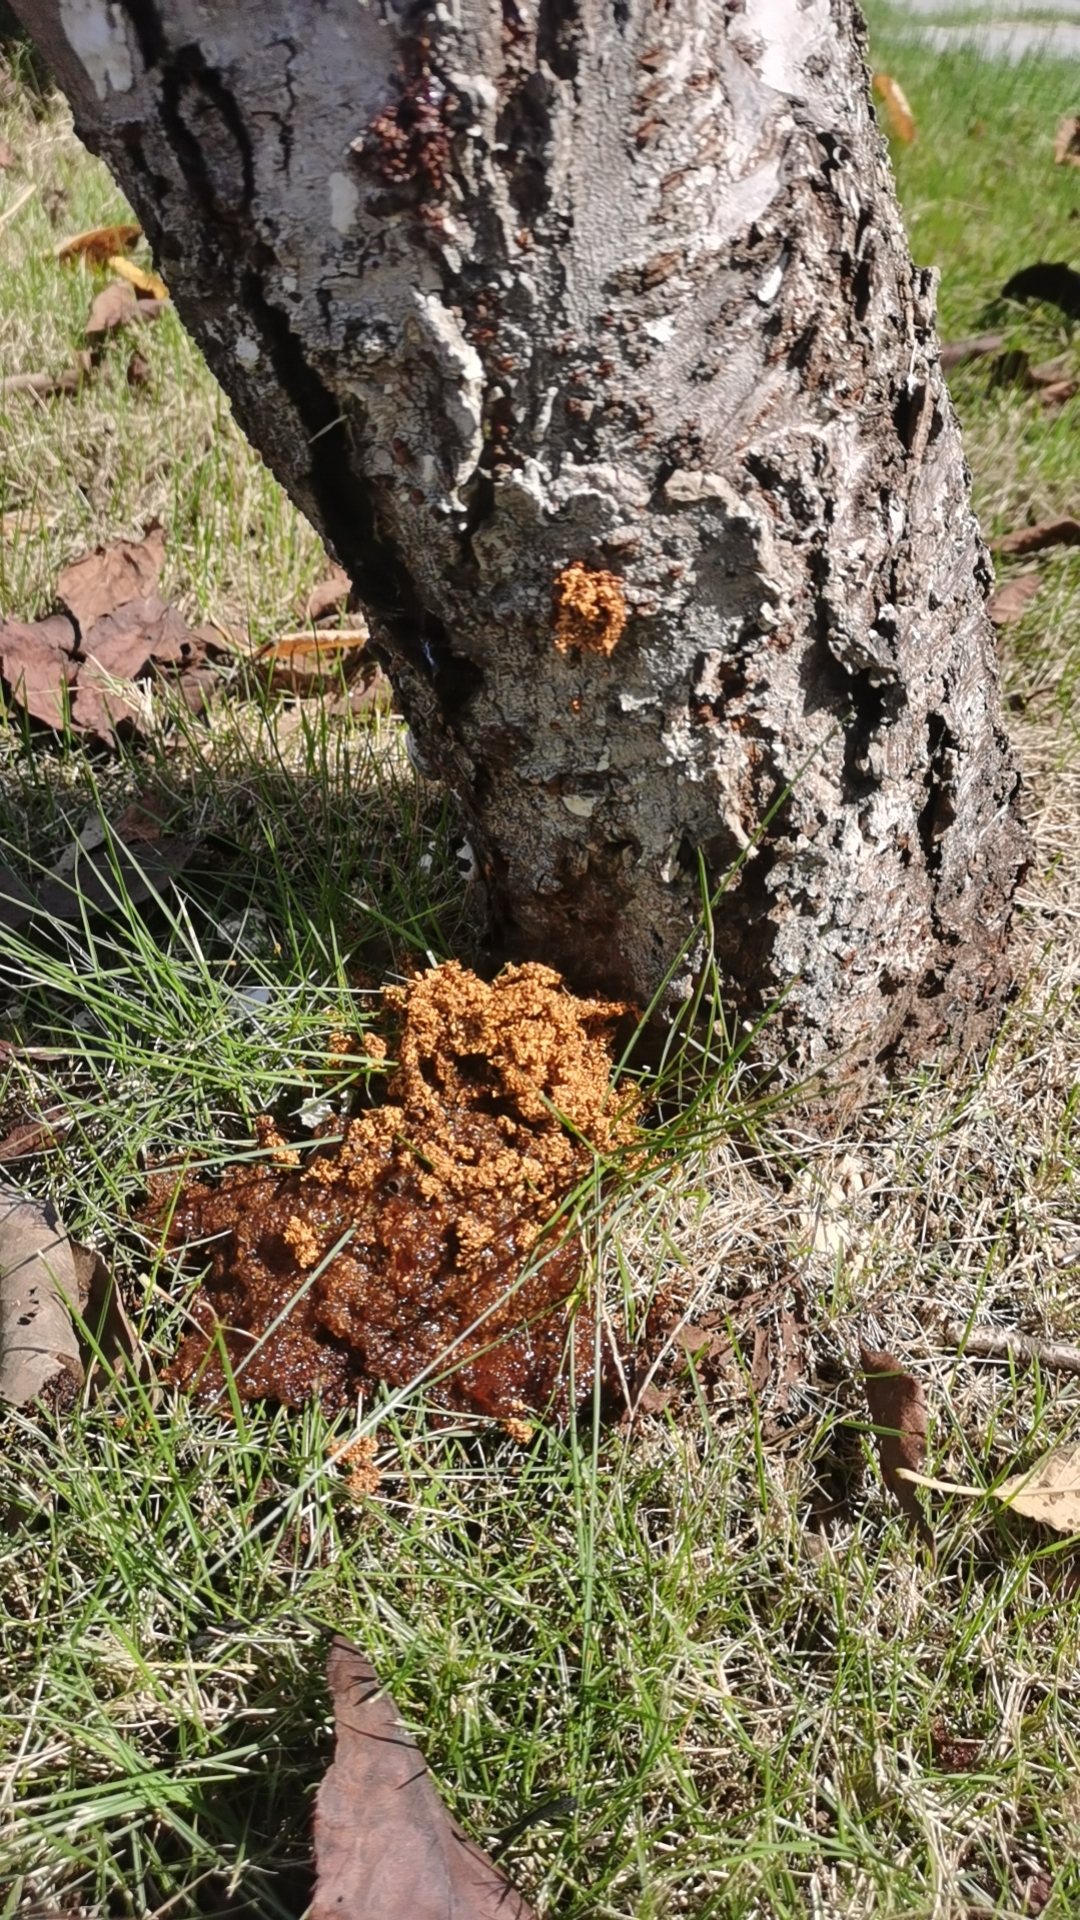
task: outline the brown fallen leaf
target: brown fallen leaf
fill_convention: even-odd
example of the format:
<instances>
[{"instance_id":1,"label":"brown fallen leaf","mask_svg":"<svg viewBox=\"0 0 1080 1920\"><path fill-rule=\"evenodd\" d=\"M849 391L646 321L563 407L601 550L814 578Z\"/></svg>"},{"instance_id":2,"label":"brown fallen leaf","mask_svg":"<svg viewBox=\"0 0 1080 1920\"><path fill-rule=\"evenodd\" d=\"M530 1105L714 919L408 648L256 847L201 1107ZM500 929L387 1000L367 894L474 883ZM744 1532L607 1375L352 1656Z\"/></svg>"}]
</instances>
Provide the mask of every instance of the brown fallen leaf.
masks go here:
<instances>
[{"instance_id":1,"label":"brown fallen leaf","mask_svg":"<svg viewBox=\"0 0 1080 1920\"><path fill-rule=\"evenodd\" d=\"M84 328L85 338L93 340L101 339L108 333L129 324L137 318L135 292L126 282L116 281L110 283L95 296Z\"/></svg>"},{"instance_id":2,"label":"brown fallen leaf","mask_svg":"<svg viewBox=\"0 0 1080 1920\"><path fill-rule=\"evenodd\" d=\"M109 257L106 263L109 269L139 292L158 302L166 302L169 297L167 286L156 273L142 269L119 253Z\"/></svg>"},{"instance_id":3,"label":"brown fallen leaf","mask_svg":"<svg viewBox=\"0 0 1080 1920\"><path fill-rule=\"evenodd\" d=\"M0 138L0 169L9 170L16 165L16 154L6 139Z\"/></svg>"},{"instance_id":4,"label":"brown fallen leaf","mask_svg":"<svg viewBox=\"0 0 1080 1920\"><path fill-rule=\"evenodd\" d=\"M149 364L141 354L135 352L130 357L126 374L127 382L130 387L135 388L146 385L150 381L151 373Z\"/></svg>"},{"instance_id":5,"label":"brown fallen leaf","mask_svg":"<svg viewBox=\"0 0 1080 1920\"><path fill-rule=\"evenodd\" d=\"M35 623L0 622L0 673L13 698L34 718L60 730L64 725L69 708L69 687L75 671L73 658L77 638L71 621L60 614Z\"/></svg>"},{"instance_id":6,"label":"brown fallen leaf","mask_svg":"<svg viewBox=\"0 0 1080 1920\"><path fill-rule=\"evenodd\" d=\"M991 543L993 552L1022 555L1043 550L1056 545L1069 545L1080 544L1080 520L1070 517L1064 517L1016 530Z\"/></svg>"},{"instance_id":7,"label":"brown fallen leaf","mask_svg":"<svg viewBox=\"0 0 1080 1920\"><path fill-rule=\"evenodd\" d=\"M1080 167L1080 119L1073 116L1066 116L1059 121L1054 144L1054 160L1057 165L1068 164Z\"/></svg>"},{"instance_id":8,"label":"brown fallen leaf","mask_svg":"<svg viewBox=\"0 0 1080 1920\"><path fill-rule=\"evenodd\" d=\"M291 692L303 696L324 691L328 683L343 675L347 681L359 667L369 636L366 624L348 629L304 632L285 634L261 646L252 657L256 664L270 667L271 690Z\"/></svg>"},{"instance_id":9,"label":"brown fallen leaf","mask_svg":"<svg viewBox=\"0 0 1080 1920\"><path fill-rule=\"evenodd\" d=\"M181 673L177 684L179 693L189 712L196 716L204 713L210 704L214 693L220 684L218 678L212 670L207 668L198 668Z\"/></svg>"},{"instance_id":10,"label":"brown fallen leaf","mask_svg":"<svg viewBox=\"0 0 1080 1920\"><path fill-rule=\"evenodd\" d=\"M83 231L60 242L54 250L54 256L58 261L71 262L81 259L91 265L105 266L112 256L126 253L141 236L142 229L134 223L123 223Z\"/></svg>"},{"instance_id":11,"label":"brown fallen leaf","mask_svg":"<svg viewBox=\"0 0 1080 1920\"><path fill-rule=\"evenodd\" d=\"M160 525L151 525L141 542L118 541L70 564L60 572L56 594L74 618L81 634L87 633L93 622L131 601L144 599L155 592L165 560L165 535Z\"/></svg>"},{"instance_id":12,"label":"brown fallen leaf","mask_svg":"<svg viewBox=\"0 0 1080 1920\"><path fill-rule=\"evenodd\" d=\"M899 1361L887 1352L859 1346L863 1380L883 1480L932 1553L935 1542L912 1483L903 1477L901 1471L920 1473L925 1461L928 1426L927 1404L921 1382L902 1368Z\"/></svg>"},{"instance_id":13,"label":"brown fallen leaf","mask_svg":"<svg viewBox=\"0 0 1080 1920\"><path fill-rule=\"evenodd\" d=\"M80 921L85 912L114 912L119 897L136 907L167 890L196 852L198 841L174 835L149 843L137 840L131 847L114 835L111 849L104 843L89 851L76 843L33 891L8 870L0 869L0 925L14 931L37 918Z\"/></svg>"},{"instance_id":14,"label":"brown fallen leaf","mask_svg":"<svg viewBox=\"0 0 1080 1920\"><path fill-rule=\"evenodd\" d=\"M78 1301L78 1283L71 1246L51 1209L32 1202L10 1187L0 1187L0 1399L21 1408L49 1390L65 1401L83 1384L83 1368L70 1310Z\"/></svg>"},{"instance_id":15,"label":"brown fallen leaf","mask_svg":"<svg viewBox=\"0 0 1080 1920\"><path fill-rule=\"evenodd\" d=\"M916 132L914 117L909 103L899 83L891 76L885 73L876 73L873 78L873 92L883 105L890 132L904 145L910 145L914 140Z\"/></svg>"},{"instance_id":16,"label":"brown fallen leaf","mask_svg":"<svg viewBox=\"0 0 1080 1920\"><path fill-rule=\"evenodd\" d=\"M92 371L91 353L80 349L73 356L73 366L56 373L47 371L29 372L6 376L0 381L0 391L6 393L27 392L39 397L49 397L56 394L74 394L79 392Z\"/></svg>"},{"instance_id":17,"label":"brown fallen leaf","mask_svg":"<svg viewBox=\"0 0 1080 1920\"><path fill-rule=\"evenodd\" d=\"M112 1271L98 1252L72 1241L71 1248L77 1284L79 1310L89 1341L84 1357L87 1393L94 1399L124 1371L146 1382L153 1378L148 1356L126 1311Z\"/></svg>"},{"instance_id":18,"label":"brown fallen leaf","mask_svg":"<svg viewBox=\"0 0 1080 1920\"><path fill-rule=\"evenodd\" d=\"M942 345L940 351L940 364L946 372L960 366L972 359L999 353L1005 346L1005 335L1001 333L989 333Z\"/></svg>"},{"instance_id":19,"label":"brown fallen leaf","mask_svg":"<svg viewBox=\"0 0 1080 1920\"><path fill-rule=\"evenodd\" d=\"M665 1411L674 1397L674 1388L659 1388L651 1384L646 1384L639 1391L634 1400L632 1410L633 1414L658 1415Z\"/></svg>"},{"instance_id":20,"label":"brown fallen leaf","mask_svg":"<svg viewBox=\"0 0 1080 1920\"><path fill-rule=\"evenodd\" d=\"M1036 570L1016 576L996 591L987 604L987 613L990 620L995 626L1004 626L1020 619L1023 615L1029 602L1037 592L1042 577Z\"/></svg>"},{"instance_id":21,"label":"brown fallen leaf","mask_svg":"<svg viewBox=\"0 0 1080 1920\"><path fill-rule=\"evenodd\" d=\"M1065 404L1080 392L1080 381L1072 379L1063 379L1057 382L1049 383L1042 387L1039 392L1040 404L1047 407Z\"/></svg>"},{"instance_id":22,"label":"brown fallen leaf","mask_svg":"<svg viewBox=\"0 0 1080 1920\"><path fill-rule=\"evenodd\" d=\"M0 1163L6 1163L48 1151L60 1144L70 1128L71 1120L64 1106L55 1106L48 1109L35 1121L25 1123L10 1130L0 1141Z\"/></svg>"},{"instance_id":23,"label":"brown fallen leaf","mask_svg":"<svg viewBox=\"0 0 1080 1920\"><path fill-rule=\"evenodd\" d=\"M344 569L335 564L331 570L330 576L316 585L309 596L305 608L305 617L312 623L338 611L348 600L352 589L350 580Z\"/></svg>"},{"instance_id":24,"label":"brown fallen leaf","mask_svg":"<svg viewBox=\"0 0 1080 1920\"><path fill-rule=\"evenodd\" d=\"M455 1823L439 1799L421 1755L364 1655L338 1635L329 1655L328 1682L335 1715L336 1755L318 1791L314 1819L316 1882L309 1920L358 1920L367 1914L382 1920L536 1920L533 1911L483 1851Z\"/></svg>"}]
</instances>

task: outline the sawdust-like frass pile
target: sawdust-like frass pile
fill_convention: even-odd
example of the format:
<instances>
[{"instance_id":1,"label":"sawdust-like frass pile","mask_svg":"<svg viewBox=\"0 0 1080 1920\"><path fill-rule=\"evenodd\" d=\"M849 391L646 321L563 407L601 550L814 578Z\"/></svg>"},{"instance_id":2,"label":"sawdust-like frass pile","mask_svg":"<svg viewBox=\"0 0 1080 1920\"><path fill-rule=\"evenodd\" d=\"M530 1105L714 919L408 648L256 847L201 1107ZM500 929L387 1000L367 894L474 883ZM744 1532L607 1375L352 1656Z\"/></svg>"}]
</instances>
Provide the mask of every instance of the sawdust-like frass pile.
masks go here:
<instances>
[{"instance_id":1,"label":"sawdust-like frass pile","mask_svg":"<svg viewBox=\"0 0 1080 1920\"><path fill-rule=\"evenodd\" d=\"M212 1268L192 1305L196 1329L182 1344L170 1377L202 1394L219 1394L224 1384L219 1339L227 1349L241 1395L297 1405L316 1394L331 1409L375 1381L401 1387L421 1375L435 1404L512 1420L554 1404L566 1411L569 1346L573 1346L575 1399L591 1392L595 1369L595 1321L587 1307L571 1308L582 1270L580 1241L554 1233L550 1253L537 1245L544 1227L601 1153L633 1143L641 1107L632 1091L612 1092L614 1033L630 1011L622 1005L573 997L552 970L534 964L508 968L491 985L452 962L383 993L400 1035L385 1104L344 1123L344 1141L313 1150L304 1162L263 1124L263 1143L282 1149L270 1163L239 1165L213 1187L188 1175L177 1194L158 1183L147 1214L168 1221L171 1246L206 1241Z\"/></svg>"}]
</instances>

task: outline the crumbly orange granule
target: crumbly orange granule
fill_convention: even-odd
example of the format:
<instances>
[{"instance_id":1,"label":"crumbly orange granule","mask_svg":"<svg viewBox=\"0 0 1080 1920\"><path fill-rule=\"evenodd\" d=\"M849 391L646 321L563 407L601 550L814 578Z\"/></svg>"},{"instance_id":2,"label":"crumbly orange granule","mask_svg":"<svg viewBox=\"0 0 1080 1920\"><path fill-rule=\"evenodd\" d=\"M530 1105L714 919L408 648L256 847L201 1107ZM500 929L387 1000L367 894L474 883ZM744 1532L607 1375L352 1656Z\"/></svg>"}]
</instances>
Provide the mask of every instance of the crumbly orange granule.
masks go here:
<instances>
[{"instance_id":1,"label":"crumbly orange granule","mask_svg":"<svg viewBox=\"0 0 1080 1920\"><path fill-rule=\"evenodd\" d=\"M377 1493L381 1484L382 1476L376 1464L379 1443L374 1434L364 1434L335 1454L336 1464L346 1472L346 1483L353 1498L358 1501Z\"/></svg>"},{"instance_id":2,"label":"crumbly orange granule","mask_svg":"<svg viewBox=\"0 0 1080 1920\"><path fill-rule=\"evenodd\" d=\"M610 656L618 642L626 625L627 607L622 583L618 576L602 569L590 569L576 560L558 574L554 583L555 621L554 645L564 654L574 649Z\"/></svg>"},{"instance_id":3,"label":"crumbly orange granule","mask_svg":"<svg viewBox=\"0 0 1080 1920\"><path fill-rule=\"evenodd\" d=\"M570 995L555 972L536 964L508 968L491 984L451 962L383 994L401 1029L386 1104L346 1122L340 1145L317 1149L301 1171L246 1164L213 1189L189 1177L177 1198L170 1237L209 1242L212 1274L192 1306L200 1331L184 1342L173 1377L211 1392L221 1387L218 1332L236 1365L250 1355L237 1381L241 1392L297 1404L314 1393L338 1403L367 1380L403 1385L424 1371L436 1401L509 1418L548 1404L560 1381L572 1316L567 1305L580 1277L580 1247L566 1239L518 1286L521 1271L544 1226L592 1164L593 1155L632 1142L637 1128L637 1101L611 1090L612 1043L625 1006ZM579 1313L573 1334L577 1392L591 1388L594 1327ZM299 1301L303 1277L324 1260L325 1268Z\"/></svg>"}]
</instances>

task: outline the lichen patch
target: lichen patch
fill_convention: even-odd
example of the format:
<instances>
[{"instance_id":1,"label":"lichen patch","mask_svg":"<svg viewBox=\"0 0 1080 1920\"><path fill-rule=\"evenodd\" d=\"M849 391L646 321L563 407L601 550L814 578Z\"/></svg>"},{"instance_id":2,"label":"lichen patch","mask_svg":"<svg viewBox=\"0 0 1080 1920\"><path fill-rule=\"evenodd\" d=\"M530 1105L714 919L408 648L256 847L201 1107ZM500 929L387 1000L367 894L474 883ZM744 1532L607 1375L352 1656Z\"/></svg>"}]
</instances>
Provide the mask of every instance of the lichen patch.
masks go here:
<instances>
[{"instance_id":1,"label":"lichen patch","mask_svg":"<svg viewBox=\"0 0 1080 1920\"><path fill-rule=\"evenodd\" d=\"M627 607L622 582L616 574L600 569L590 569L578 560L561 570L554 583L555 617L554 645L564 655L572 649L610 656L624 631L627 617Z\"/></svg>"}]
</instances>

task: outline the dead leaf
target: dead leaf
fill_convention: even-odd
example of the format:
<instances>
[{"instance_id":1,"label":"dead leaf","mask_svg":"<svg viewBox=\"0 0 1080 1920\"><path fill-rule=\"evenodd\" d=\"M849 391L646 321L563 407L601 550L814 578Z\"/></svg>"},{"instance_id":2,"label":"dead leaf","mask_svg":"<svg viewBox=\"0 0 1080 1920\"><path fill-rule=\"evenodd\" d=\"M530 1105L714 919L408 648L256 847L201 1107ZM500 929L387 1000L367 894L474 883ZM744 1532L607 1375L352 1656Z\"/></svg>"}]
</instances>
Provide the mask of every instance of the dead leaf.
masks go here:
<instances>
[{"instance_id":1,"label":"dead leaf","mask_svg":"<svg viewBox=\"0 0 1080 1920\"><path fill-rule=\"evenodd\" d=\"M130 845L160 840L163 823L154 809L153 797L142 796L128 805L113 824L113 831L119 839Z\"/></svg>"},{"instance_id":2,"label":"dead leaf","mask_svg":"<svg viewBox=\"0 0 1080 1920\"><path fill-rule=\"evenodd\" d=\"M153 1378L148 1356L125 1309L112 1271L98 1252L72 1242L71 1248L78 1289L79 1312L90 1339L84 1358L87 1390L94 1399L124 1371L144 1381Z\"/></svg>"},{"instance_id":3,"label":"dead leaf","mask_svg":"<svg viewBox=\"0 0 1080 1920\"><path fill-rule=\"evenodd\" d=\"M131 355L128 365L126 376L128 385L134 388L146 385L150 379L150 365L140 353L136 352Z\"/></svg>"},{"instance_id":4,"label":"dead leaf","mask_svg":"<svg viewBox=\"0 0 1080 1920\"><path fill-rule=\"evenodd\" d=\"M309 631L285 634L261 646L253 656L255 664L270 667L270 685L272 690L290 692L302 696L321 693L329 683L343 676L347 681L359 667L370 634L365 624L344 630Z\"/></svg>"},{"instance_id":5,"label":"dead leaf","mask_svg":"<svg viewBox=\"0 0 1080 1920\"><path fill-rule=\"evenodd\" d=\"M925 1461L928 1425L927 1403L921 1382L904 1370L892 1354L860 1346L860 1358L864 1376L864 1388L870 1413L883 1481L918 1531L925 1544L933 1551L934 1541L913 1485L901 1476L899 1469L920 1473Z\"/></svg>"},{"instance_id":6,"label":"dead leaf","mask_svg":"<svg viewBox=\"0 0 1080 1920\"><path fill-rule=\"evenodd\" d=\"M633 1413L638 1414L658 1415L666 1410L674 1396L674 1390L669 1388L663 1389L647 1383L638 1393L633 1404Z\"/></svg>"},{"instance_id":7,"label":"dead leaf","mask_svg":"<svg viewBox=\"0 0 1080 1920\"><path fill-rule=\"evenodd\" d=\"M1058 545L1069 545L1080 544L1080 520L1070 517L1063 517L1016 530L991 543L993 552L1024 555Z\"/></svg>"},{"instance_id":8,"label":"dead leaf","mask_svg":"<svg viewBox=\"0 0 1080 1920\"><path fill-rule=\"evenodd\" d=\"M158 302L165 302L170 298L166 285L156 273L142 269L119 253L109 256L106 265L136 290Z\"/></svg>"},{"instance_id":9,"label":"dead leaf","mask_svg":"<svg viewBox=\"0 0 1080 1920\"><path fill-rule=\"evenodd\" d=\"M993 1489L994 1497L1011 1510L1068 1534L1080 1533L1080 1444L1053 1448L1025 1473L1016 1474Z\"/></svg>"},{"instance_id":10,"label":"dead leaf","mask_svg":"<svg viewBox=\"0 0 1080 1920\"><path fill-rule=\"evenodd\" d=\"M133 289L125 282L111 282L94 297L84 329L86 339L101 339L108 333L128 324L136 318L136 297Z\"/></svg>"},{"instance_id":11,"label":"dead leaf","mask_svg":"<svg viewBox=\"0 0 1080 1920\"><path fill-rule=\"evenodd\" d=\"M899 83L886 73L878 73L873 76L873 91L884 107L890 131L902 144L909 145L914 141L916 132L914 117L909 103Z\"/></svg>"},{"instance_id":12,"label":"dead leaf","mask_svg":"<svg viewBox=\"0 0 1080 1920\"><path fill-rule=\"evenodd\" d=\"M142 542L121 541L102 548L62 569L57 582L57 594L74 618L81 634L86 634L94 621L133 600L141 600L155 592L165 560L165 534L159 524L149 527Z\"/></svg>"},{"instance_id":13,"label":"dead leaf","mask_svg":"<svg viewBox=\"0 0 1080 1920\"><path fill-rule=\"evenodd\" d=\"M40 397L49 397L56 394L74 394L79 392L92 371L92 357L86 350L79 350L73 356L74 365L56 374L47 371L22 373L6 376L0 382L0 392L28 392Z\"/></svg>"},{"instance_id":14,"label":"dead leaf","mask_svg":"<svg viewBox=\"0 0 1080 1920\"><path fill-rule=\"evenodd\" d=\"M328 1680L335 1716L336 1756L318 1791L314 1820L316 1884L309 1920L342 1920L343 1916L377 1915L379 1920L535 1920L535 1915L497 1867L456 1825L439 1799L421 1755L365 1656L338 1635L329 1656Z\"/></svg>"},{"instance_id":15,"label":"dead leaf","mask_svg":"<svg viewBox=\"0 0 1080 1920\"><path fill-rule=\"evenodd\" d=\"M1015 577L996 591L987 604L987 613L990 620L995 626L1004 626L1020 619L1023 615L1029 602L1037 592L1042 576L1035 570Z\"/></svg>"},{"instance_id":16,"label":"dead leaf","mask_svg":"<svg viewBox=\"0 0 1080 1920\"><path fill-rule=\"evenodd\" d=\"M83 1383L83 1368L69 1306L78 1303L78 1285L72 1249L51 1208L43 1208L7 1186L0 1188L0 1398L21 1408L51 1388L65 1399Z\"/></svg>"},{"instance_id":17,"label":"dead leaf","mask_svg":"<svg viewBox=\"0 0 1080 1920\"><path fill-rule=\"evenodd\" d=\"M1025 1882L1021 1878L1021 1888L1024 1901L1024 1911L1031 1916L1041 1915L1049 1904L1054 1891L1054 1878L1046 1867L1036 1867Z\"/></svg>"},{"instance_id":18,"label":"dead leaf","mask_svg":"<svg viewBox=\"0 0 1080 1920\"><path fill-rule=\"evenodd\" d=\"M1075 397L1080 390L1080 382L1073 379L1063 379L1063 380L1045 385L1039 392L1039 402L1045 406L1055 406L1064 404Z\"/></svg>"},{"instance_id":19,"label":"dead leaf","mask_svg":"<svg viewBox=\"0 0 1080 1920\"><path fill-rule=\"evenodd\" d=\"M85 912L115 912L119 897L136 907L166 891L194 855L199 842L179 836L164 837L151 844L136 841L137 851L114 835L110 847L103 834L102 843L89 850L76 842L33 892L15 875L13 887L0 870L0 925L13 931L37 918L80 921Z\"/></svg>"},{"instance_id":20,"label":"dead leaf","mask_svg":"<svg viewBox=\"0 0 1080 1920\"><path fill-rule=\"evenodd\" d=\"M0 169L8 170L16 165L16 157L14 151L6 139L0 138Z\"/></svg>"},{"instance_id":21,"label":"dead leaf","mask_svg":"<svg viewBox=\"0 0 1080 1920\"><path fill-rule=\"evenodd\" d=\"M332 567L330 576L316 585L309 596L305 609L305 617L313 623L337 611L347 602L352 590L350 580L344 569L335 563Z\"/></svg>"},{"instance_id":22,"label":"dead leaf","mask_svg":"<svg viewBox=\"0 0 1080 1920\"><path fill-rule=\"evenodd\" d=\"M218 683L217 676L209 669L195 669L181 674L177 684L180 695L185 705L192 714L197 716L205 711L209 705Z\"/></svg>"},{"instance_id":23,"label":"dead leaf","mask_svg":"<svg viewBox=\"0 0 1080 1920\"><path fill-rule=\"evenodd\" d=\"M1059 121L1054 144L1054 160L1057 165L1068 164L1080 167L1080 119L1067 115Z\"/></svg>"},{"instance_id":24,"label":"dead leaf","mask_svg":"<svg viewBox=\"0 0 1080 1920\"><path fill-rule=\"evenodd\" d=\"M124 223L88 230L63 240L54 250L54 257L59 261L71 262L81 259L91 265L106 265L112 256L125 253L141 238L142 228L133 223Z\"/></svg>"},{"instance_id":25,"label":"dead leaf","mask_svg":"<svg viewBox=\"0 0 1080 1920\"><path fill-rule=\"evenodd\" d=\"M12 696L32 717L58 729L63 727L69 707L68 687L75 671L72 657L77 637L70 620L60 614L36 623L0 622L0 671Z\"/></svg>"},{"instance_id":26,"label":"dead leaf","mask_svg":"<svg viewBox=\"0 0 1080 1920\"><path fill-rule=\"evenodd\" d=\"M156 320L170 302L150 297L137 297L131 287L124 282L111 282L94 299L84 329L85 337L99 344L107 334L132 324Z\"/></svg>"},{"instance_id":27,"label":"dead leaf","mask_svg":"<svg viewBox=\"0 0 1080 1920\"><path fill-rule=\"evenodd\" d=\"M940 364L945 371L955 369L972 359L999 353L1005 346L1005 335L1000 332L971 337L957 342L942 344L940 351Z\"/></svg>"},{"instance_id":28,"label":"dead leaf","mask_svg":"<svg viewBox=\"0 0 1080 1920\"><path fill-rule=\"evenodd\" d=\"M37 1119L14 1128L0 1140L0 1162L7 1163L47 1151L59 1145L70 1129L71 1121L64 1106L51 1107Z\"/></svg>"}]
</instances>

